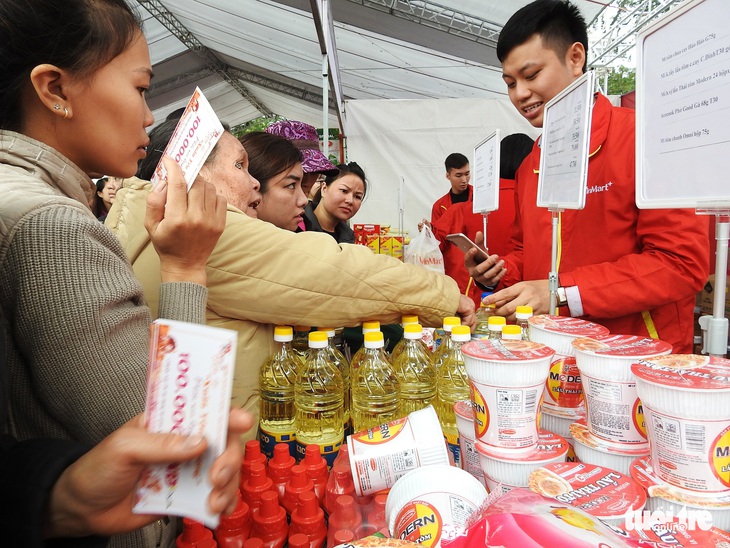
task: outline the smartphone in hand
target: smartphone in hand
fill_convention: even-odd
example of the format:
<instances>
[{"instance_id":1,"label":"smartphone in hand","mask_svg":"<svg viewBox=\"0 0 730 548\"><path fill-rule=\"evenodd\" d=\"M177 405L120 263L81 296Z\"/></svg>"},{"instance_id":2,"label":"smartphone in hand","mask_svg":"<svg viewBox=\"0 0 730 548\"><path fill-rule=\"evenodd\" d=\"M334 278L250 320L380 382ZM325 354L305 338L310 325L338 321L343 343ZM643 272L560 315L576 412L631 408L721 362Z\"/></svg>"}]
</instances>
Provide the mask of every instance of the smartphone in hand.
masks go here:
<instances>
[{"instance_id":1,"label":"smartphone in hand","mask_svg":"<svg viewBox=\"0 0 730 548\"><path fill-rule=\"evenodd\" d=\"M481 248L464 234L462 233L454 233L446 236L446 239L456 246L465 253L473 248L477 248L478 251L474 258L476 263L480 263L488 258L488 252Z\"/></svg>"}]
</instances>

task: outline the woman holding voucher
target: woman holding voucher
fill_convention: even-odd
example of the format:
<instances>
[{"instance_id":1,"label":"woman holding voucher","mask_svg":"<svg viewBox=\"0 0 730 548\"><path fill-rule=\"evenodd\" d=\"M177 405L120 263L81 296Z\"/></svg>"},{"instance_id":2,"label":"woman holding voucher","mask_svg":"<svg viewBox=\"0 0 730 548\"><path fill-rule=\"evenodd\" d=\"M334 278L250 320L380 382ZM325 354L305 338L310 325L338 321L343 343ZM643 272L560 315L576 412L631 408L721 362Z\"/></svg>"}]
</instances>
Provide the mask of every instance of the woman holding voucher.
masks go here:
<instances>
[{"instance_id":1,"label":"woman holding voucher","mask_svg":"<svg viewBox=\"0 0 730 548\"><path fill-rule=\"evenodd\" d=\"M0 3L0 180L0 305L5 318L1 328L6 336L9 412L3 428L20 440L55 438L96 444L143 410L151 316L140 287L117 240L88 208L95 191L91 176L132 177L149 141L145 129L154 122L144 97L152 76L149 54L139 20L123 0L68 0L64 2L7 0ZM203 323L206 298L206 261L225 223L225 201L210 184L198 180L188 193L178 165L166 158L168 177L149 196L145 225L161 261L160 317ZM170 546L174 541L175 523L165 518L132 533L113 537L110 546ZM236 467L229 465L241 457L236 438L224 454L227 462L223 475L235 480ZM235 487L232 482L220 508L233 510Z\"/></svg>"}]
</instances>

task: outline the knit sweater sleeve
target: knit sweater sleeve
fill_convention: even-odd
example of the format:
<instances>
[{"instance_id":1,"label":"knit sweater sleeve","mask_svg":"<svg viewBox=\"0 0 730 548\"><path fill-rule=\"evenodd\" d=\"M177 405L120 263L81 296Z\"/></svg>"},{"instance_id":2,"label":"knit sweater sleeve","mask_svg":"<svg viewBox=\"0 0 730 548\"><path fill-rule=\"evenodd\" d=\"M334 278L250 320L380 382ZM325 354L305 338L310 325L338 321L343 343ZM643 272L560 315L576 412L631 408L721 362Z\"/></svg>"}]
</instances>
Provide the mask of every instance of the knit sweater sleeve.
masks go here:
<instances>
[{"instance_id":1,"label":"knit sweater sleeve","mask_svg":"<svg viewBox=\"0 0 730 548\"><path fill-rule=\"evenodd\" d=\"M37 209L19 222L2 268L2 278L7 281L1 295L11 326L14 343L21 357L16 365L11 362L11 398L14 409L25 409L25 413L12 413L19 438L42 436L67 437L94 444L143 410L151 314L144 301L141 287L135 277L120 245L111 232L94 218L78 208L54 205ZM166 316L186 321L200 321L204 312L206 289L194 284L164 284L164 308Z\"/></svg>"}]
</instances>

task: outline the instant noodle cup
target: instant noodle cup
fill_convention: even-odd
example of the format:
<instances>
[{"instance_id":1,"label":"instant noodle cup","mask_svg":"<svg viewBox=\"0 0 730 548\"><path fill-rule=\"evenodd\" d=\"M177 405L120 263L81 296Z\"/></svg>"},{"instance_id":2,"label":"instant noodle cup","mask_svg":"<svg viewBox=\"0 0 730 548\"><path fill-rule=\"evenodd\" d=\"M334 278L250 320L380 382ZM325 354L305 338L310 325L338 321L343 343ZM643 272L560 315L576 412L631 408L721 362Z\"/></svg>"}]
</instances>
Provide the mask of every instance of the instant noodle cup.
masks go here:
<instances>
[{"instance_id":1,"label":"instant noodle cup","mask_svg":"<svg viewBox=\"0 0 730 548\"><path fill-rule=\"evenodd\" d=\"M632 463L635 459L648 456L649 452L648 448L636 446L628 446L620 448L592 435L587 426L585 420L579 420L570 425L570 429L574 441L573 446L577 459L582 462L596 465L615 470L625 475L629 475L629 471Z\"/></svg>"},{"instance_id":2,"label":"instant noodle cup","mask_svg":"<svg viewBox=\"0 0 730 548\"><path fill-rule=\"evenodd\" d=\"M487 491L481 483L466 471L452 466L444 465L434 465L419 468L411 471L397 481L388 494L385 511L389 531L393 537L418 543L428 547L439 547L442 541L452 539L461 533L467 520L472 513L477 510L487 497Z\"/></svg>"},{"instance_id":3,"label":"instant noodle cup","mask_svg":"<svg viewBox=\"0 0 730 548\"><path fill-rule=\"evenodd\" d=\"M526 453L534 450L538 442L537 420L540 401L550 362L554 353L552 349L540 343L518 340L478 340L465 343L461 348L470 385L471 397L474 408L474 424L476 439L494 450L509 453Z\"/></svg>"},{"instance_id":4,"label":"instant noodle cup","mask_svg":"<svg viewBox=\"0 0 730 548\"><path fill-rule=\"evenodd\" d=\"M573 343L577 364L581 374L585 400L588 427L593 435L605 441L619 446L631 444L648 447L648 443L642 405L636 389L636 381L631 371L631 365L643 359L669 354L673 348L670 344L660 340L629 335L608 335L598 337L574 339Z\"/></svg>"},{"instance_id":5,"label":"instant noodle cup","mask_svg":"<svg viewBox=\"0 0 730 548\"><path fill-rule=\"evenodd\" d=\"M457 426L459 432L460 460L462 469L468 472L483 484L485 484L485 482L479 456L476 447L474 423L474 414L471 400L463 400L455 403L454 408Z\"/></svg>"},{"instance_id":6,"label":"instant noodle cup","mask_svg":"<svg viewBox=\"0 0 730 548\"><path fill-rule=\"evenodd\" d=\"M575 357L559 354L555 354L551 363L550 368L543 395L543 409L563 416L575 418L585 414L583 402L584 398L580 372L577 365Z\"/></svg>"},{"instance_id":7,"label":"instant noodle cup","mask_svg":"<svg viewBox=\"0 0 730 548\"><path fill-rule=\"evenodd\" d=\"M574 356L572 341L579 337L593 337L607 335L610 331L605 327L595 323L577 318L566 316L537 315L529 318L531 340L549 346L559 355Z\"/></svg>"},{"instance_id":8,"label":"instant noodle cup","mask_svg":"<svg viewBox=\"0 0 730 548\"><path fill-rule=\"evenodd\" d=\"M539 467L552 463L565 461L569 447L566 440L556 434L542 430L540 434L540 440L537 448L530 453L511 456L500 453L496 453L487 446L478 442L477 446L486 483L488 488L491 492L499 487L505 492L515 488L528 486L530 474Z\"/></svg>"},{"instance_id":9,"label":"instant noodle cup","mask_svg":"<svg viewBox=\"0 0 730 548\"><path fill-rule=\"evenodd\" d=\"M570 430L570 426L576 419L551 414L543 405L543 411L540 416L539 428L556 434L564 438L567 442L569 446L568 453L566 457L566 461L571 462L575 462L578 460L574 449L574 441Z\"/></svg>"},{"instance_id":10,"label":"instant noodle cup","mask_svg":"<svg viewBox=\"0 0 730 548\"><path fill-rule=\"evenodd\" d=\"M529 488L536 493L555 499L562 503L581 509L611 525L622 525L625 521L625 515L627 511L643 510L647 500L646 492L637 482L630 477L611 469L586 463L553 463L539 468L531 473L529 479Z\"/></svg>"},{"instance_id":11,"label":"instant noodle cup","mask_svg":"<svg viewBox=\"0 0 730 548\"><path fill-rule=\"evenodd\" d=\"M730 494L730 360L717 357L674 354L643 361L632 366L632 371L636 377L639 394L642 398L651 448L650 462L655 473L664 482L686 490L717 495Z\"/></svg>"},{"instance_id":12,"label":"instant noodle cup","mask_svg":"<svg viewBox=\"0 0 730 548\"><path fill-rule=\"evenodd\" d=\"M649 498L646 505L646 509L653 512L661 511L665 517L682 517L686 520L703 521L723 530L730 530L730 494L719 495L710 493L700 493L679 488L663 481L658 477L647 458L636 459L632 464L630 472L632 477L647 491Z\"/></svg>"},{"instance_id":13,"label":"instant noodle cup","mask_svg":"<svg viewBox=\"0 0 730 548\"><path fill-rule=\"evenodd\" d=\"M396 481L410 471L422 466L442 464L448 465L449 459L440 424L436 413L432 405L411 413L407 417L350 435L347 439L349 459L357 496L369 495L392 487Z\"/></svg>"}]
</instances>

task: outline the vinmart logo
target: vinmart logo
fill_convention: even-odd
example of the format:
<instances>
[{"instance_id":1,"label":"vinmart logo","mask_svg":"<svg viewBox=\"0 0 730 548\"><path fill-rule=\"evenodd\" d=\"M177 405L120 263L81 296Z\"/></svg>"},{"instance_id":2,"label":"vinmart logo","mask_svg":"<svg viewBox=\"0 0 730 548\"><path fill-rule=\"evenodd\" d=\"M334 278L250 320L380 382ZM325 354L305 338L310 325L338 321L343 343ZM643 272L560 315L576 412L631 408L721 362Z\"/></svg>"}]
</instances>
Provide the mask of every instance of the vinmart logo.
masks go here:
<instances>
[{"instance_id":1,"label":"vinmart logo","mask_svg":"<svg viewBox=\"0 0 730 548\"><path fill-rule=\"evenodd\" d=\"M660 537L664 534L675 534L680 532L701 530L706 532L712 528L712 514L706 510L688 509L683 507L675 514L671 508L667 511L659 510L652 511L644 510L628 511L625 515L624 527L628 531L653 531Z\"/></svg>"}]
</instances>

